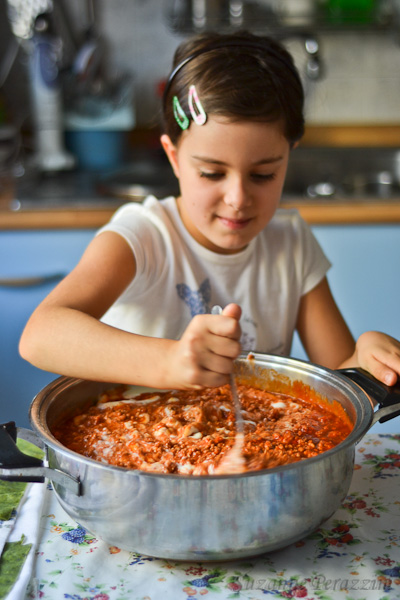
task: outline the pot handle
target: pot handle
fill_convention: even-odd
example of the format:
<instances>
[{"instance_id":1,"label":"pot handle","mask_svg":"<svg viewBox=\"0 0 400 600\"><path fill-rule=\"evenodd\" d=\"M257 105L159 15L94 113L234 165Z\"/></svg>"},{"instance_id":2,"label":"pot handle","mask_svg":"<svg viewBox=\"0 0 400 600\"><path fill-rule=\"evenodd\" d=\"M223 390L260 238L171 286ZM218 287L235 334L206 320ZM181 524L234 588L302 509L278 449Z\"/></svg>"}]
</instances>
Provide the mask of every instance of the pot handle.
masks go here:
<instances>
[{"instance_id":1,"label":"pot handle","mask_svg":"<svg viewBox=\"0 0 400 600\"><path fill-rule=\"evenodd\" d=\"M9 422L4 424L0 424L0 479L7 481L32 482L44 483L46 477L77 495L81 495L81 484L79 480L61 471L44 466L43 460L27 455L20 451L16 444L17 434L24 439L38 445L35 434L29 430L16 427L15 422ZM39 440L39 447L42 445Z\"/></svg>"},{"instance_id":2,"label":"pot handle","mask_svg":"<svg viewBox=\"0 0 400 600\"><path fill-rule=\"evenodd\" d=\"M375 411L371 427L377 422L383 423L399 415L400 415L400 380L398 379L394 386L388 386L379 381L372 374L361 368L357 367L353 368L338 369L337 372L343 374L357 384L379 405L379 409Z\"/></svg>"}]
</instances>

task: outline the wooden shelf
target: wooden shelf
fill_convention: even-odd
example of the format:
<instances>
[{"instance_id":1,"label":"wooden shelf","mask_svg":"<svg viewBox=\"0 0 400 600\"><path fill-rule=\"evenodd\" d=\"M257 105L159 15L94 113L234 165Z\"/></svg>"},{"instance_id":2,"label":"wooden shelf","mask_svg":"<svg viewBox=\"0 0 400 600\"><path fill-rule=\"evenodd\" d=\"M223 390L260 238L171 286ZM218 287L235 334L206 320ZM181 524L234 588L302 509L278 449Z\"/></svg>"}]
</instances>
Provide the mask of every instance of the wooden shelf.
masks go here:
<instances>
[{"instance_id":1,"label":"wooden shelf","mask_svg":"<svg viewBox=\"0 0 400 600\"><path fill-rule=\"evenodd\" d=\"M300 146L335 147L398 147L400 151L400 123L398 124L376 125L355 124L351 125L336 124L338 125L310 125L306 126L305 134L301 142Z\"/></svg>"}]
</instances>

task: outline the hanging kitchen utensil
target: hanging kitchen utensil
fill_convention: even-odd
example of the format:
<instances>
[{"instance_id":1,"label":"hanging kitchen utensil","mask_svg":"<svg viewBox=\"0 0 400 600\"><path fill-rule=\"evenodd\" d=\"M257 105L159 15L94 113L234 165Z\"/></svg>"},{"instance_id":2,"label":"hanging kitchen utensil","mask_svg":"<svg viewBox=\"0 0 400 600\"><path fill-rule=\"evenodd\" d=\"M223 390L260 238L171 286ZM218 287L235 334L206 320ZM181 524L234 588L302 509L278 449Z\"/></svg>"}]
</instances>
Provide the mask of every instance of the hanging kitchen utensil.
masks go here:
<instances>
[{"instance_id":1,"label":"hanging kitchen utensil","mask_svg":"<svg viewBox=\"0 0 400 600\"><path fill-rule=\"evenodd\" d=\"M63 136L63 119L61 85L59 79L59 65L62 49L62 42L53 31L50 13L42 13L35 18L34 33L32 40L32 51L29 58L29 68L32 96L33 118L34 116L36 145L35 162L39 169L46 171L55 171L73 168L75 164L75 158L65 150Z\"/></svg>"},{"instance_id":2,"label":"hanging kitchen utensil","mask_svg":"<svg viewBox=\"0 0 400 600\"><path fill-rule=\"evenodd\" d=\"M65 150L63 136L63 121L61 88L59 73L63 47L62 40L55 32L52 25L52 16L53 4L52 0L8 0L8 16L13 33L28 53L28 72L31 90L32 113L35 130L35 146L34 164L42 171L55 171L72 168L75 163L74 157Z\"/></svg>"},{"instance_id":3,"label":"hanging kitchen utensil","mask_svg":"<svg viewBox=\"0 0 400 600\"><path fill-rule=\"evenodd\" d=\"M53 28L53 0L8 0L8 16L13 33L28 53L28 72L31 90L32 113L35 130L35 146L34 164L42 171L55 171L73 168L75 162L74 157L65 150L63 136L63 119L61 86L59 76L59 72L63 51L63 44L60 37Z\"/></svg>"},{"instance_id":4,"label":"hanging kitchen utensil","mask_svg":"<svg viewBox=\"0 0 400 600\"><path fill-rule=\"evenodd\" d=\"M14 35L21 40L27 40L32 38L34 31L34 24L37 16L42 13L51 11L53 8L53 4L52 0L7 0L8 4L8 17Z\"/></svg>"}]
</instances>

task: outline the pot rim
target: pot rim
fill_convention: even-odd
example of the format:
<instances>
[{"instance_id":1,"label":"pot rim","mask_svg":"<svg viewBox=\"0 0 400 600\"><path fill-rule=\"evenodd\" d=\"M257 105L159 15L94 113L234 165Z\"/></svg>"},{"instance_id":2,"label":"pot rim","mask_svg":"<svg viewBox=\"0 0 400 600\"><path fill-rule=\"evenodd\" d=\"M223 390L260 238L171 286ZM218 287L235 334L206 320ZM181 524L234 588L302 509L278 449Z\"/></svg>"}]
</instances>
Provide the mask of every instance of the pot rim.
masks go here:
<instances>
[{"instance_id":1,"label":"pot rim","mask_svg":"<svg viewBox=\"0 0 400 600\"><path fill-rule=\"evenodd\" d=\"M373 405L370 397L361 387L340 373L316 364L289 357L284 357L277 355L251 352L246 354L241 354L237 359L239 363L251 359L267 361L278 366L286 366L291 367L296 371L301 372L327 380L331 379L335 386L349 397L356 412L356 417L352 431L345 439L333 448L321 453L316 456L280 466L237 474L221 474L193 475L160 473L127 468L104 463L80 454L62 445L52 434L46 420L47 409L52 399L65 389L85 383L92 383L87 380L62 376L55 379L46 386L34 397L29 410L29 417L33 428L46 446L80 463L110 471L124 472L129 476L137 476L174 479L179 480L215 480L253 477L282 472L292 469L298 469L315 463L356 444L364 435L369 428L373 418ZM131 386L141 391L161 391L156 388L145 388L141 386ZM112 387L120 384L104 382L104 385Z\"/></svg>"}]
</instances>

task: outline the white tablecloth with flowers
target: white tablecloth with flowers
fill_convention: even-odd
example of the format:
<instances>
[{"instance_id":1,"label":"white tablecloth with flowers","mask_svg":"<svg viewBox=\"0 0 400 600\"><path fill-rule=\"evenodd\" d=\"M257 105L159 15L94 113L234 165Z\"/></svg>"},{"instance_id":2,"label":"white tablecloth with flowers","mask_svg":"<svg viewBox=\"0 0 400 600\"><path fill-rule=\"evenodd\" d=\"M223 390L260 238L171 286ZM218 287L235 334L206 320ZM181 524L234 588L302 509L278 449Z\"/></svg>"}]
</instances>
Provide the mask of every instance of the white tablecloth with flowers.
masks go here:
<instances>
[{"instance_id":1,"label":"white tablecloth with flowers","mask_svg":"<svg viewBox=\"0 0 400 600\"><path fill-rule=\"evenodd\" d=\"M355 469L349 494L335 514L316 532L304 539L284 549L254 558L223 563L189 563L156 559L123 550L100 541L73 522L59 505L50 487L46 491L38 544L30 582L24 598L48 600L215 600L236 599L257 600L267 598L302 598L310 600L383 600L400 599L400 435L370 435L364 437L357 447Z\"/></svg>"}]
</instances>

